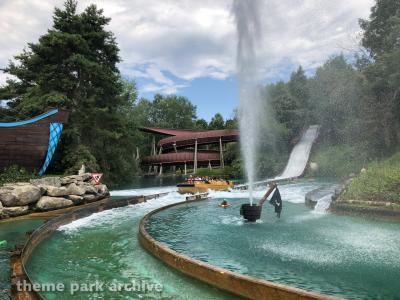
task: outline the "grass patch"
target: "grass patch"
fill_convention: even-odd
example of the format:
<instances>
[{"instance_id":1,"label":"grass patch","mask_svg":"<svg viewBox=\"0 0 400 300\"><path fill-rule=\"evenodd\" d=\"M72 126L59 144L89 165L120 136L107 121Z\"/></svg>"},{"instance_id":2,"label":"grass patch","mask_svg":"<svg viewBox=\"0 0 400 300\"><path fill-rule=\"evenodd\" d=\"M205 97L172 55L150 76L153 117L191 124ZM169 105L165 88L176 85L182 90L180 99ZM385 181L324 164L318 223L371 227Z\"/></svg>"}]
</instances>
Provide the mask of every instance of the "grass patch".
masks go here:
<instances>
[{"instance_id":1,"label":"grass patch","mask_svg":"<svg viewBox=\"0 0 400 300\"><path fill-rule=\"evenodd\" d=\"M350 173L358 174L365 165L367 161L367 152L360 147L355 146L343 145L336 146L332 146L318 150L313 156L311 160L312 162L316 162L318 165L318 169L314 171L309 171L307 175L319 177L331 177L344 178L348 177Z\"/></svg>"},{"instance_id":2,"label":"grass patch","mask_svg":"<svg viewBox=\"0 0 400 300\"><path fill-rule=\"evenodd\" d=\"M366 172L362 173L351 182L347 187L345 192L341 197L342 199L349 200L361 200L382 201L386 201L400 203L400 152L385 160L373 162L367 165Z\"/></svg>"}]
</instances>

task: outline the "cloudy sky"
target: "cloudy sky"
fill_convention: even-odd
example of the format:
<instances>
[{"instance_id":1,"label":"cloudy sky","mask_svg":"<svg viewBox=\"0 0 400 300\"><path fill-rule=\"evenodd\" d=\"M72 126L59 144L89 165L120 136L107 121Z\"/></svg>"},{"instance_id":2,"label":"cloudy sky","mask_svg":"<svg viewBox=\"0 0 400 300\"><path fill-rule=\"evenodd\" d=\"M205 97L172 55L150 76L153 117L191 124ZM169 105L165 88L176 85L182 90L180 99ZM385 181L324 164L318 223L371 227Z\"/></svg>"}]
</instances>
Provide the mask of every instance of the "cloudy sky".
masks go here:
<instances>
[{"instance_id":1,"label":"cloudy sky","mask_svg":"<svg viewBox=\"0 0 400 300\"><path fill-rule=\"evenodd\" d=\"M120 47L122 62L119 67L124 77L134 79L138 84L140 95L150 98L156 93L185 95L197 105L198 116L209 120L217 110L229 118L237 104L235 75L236 55L236 35L234 19L231 7L233 0L79 0L80 10L92 2L104 9L104 14L112 18L109 29L114 32ZM358 48L359 31L358 19L367 17L374 0L265 0L262 12L263 33L264 35L262 57L265 81L270 82L288 78L291 72L301 64L309 75L330 56L342 52L350 57ZM4 67L12 56L20 52L28 42L35 42L51 25L54 6L62 6L63 0L0 0L0 67ZM6 75L0 73L0 82L4 83Z\"/></svg>"}]
</instances>

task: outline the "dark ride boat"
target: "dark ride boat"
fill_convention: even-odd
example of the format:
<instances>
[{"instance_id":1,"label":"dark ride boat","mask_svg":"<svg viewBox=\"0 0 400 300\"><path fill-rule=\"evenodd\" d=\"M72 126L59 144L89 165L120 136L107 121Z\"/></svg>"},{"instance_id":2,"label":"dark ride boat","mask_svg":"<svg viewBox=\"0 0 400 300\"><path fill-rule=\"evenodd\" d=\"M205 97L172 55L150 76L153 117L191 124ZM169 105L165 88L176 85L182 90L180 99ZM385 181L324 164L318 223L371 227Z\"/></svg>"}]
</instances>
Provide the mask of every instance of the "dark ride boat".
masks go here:
<instances>
[{"instance_id":1,"label":"dark ride boat","mask_svg":"<svg viewBox=\"0 0 400 300\"><path fill-rule=\"evenodd\" d=\"M15 165L23 167L29 171L36 171L39 175L43 175L51 161L63 129L63 125L68 122L69 111L64 109L51 109L40 115L30 119L16 122L0 122L0 172L8 167Z\"/></svg>"}]
</instances>

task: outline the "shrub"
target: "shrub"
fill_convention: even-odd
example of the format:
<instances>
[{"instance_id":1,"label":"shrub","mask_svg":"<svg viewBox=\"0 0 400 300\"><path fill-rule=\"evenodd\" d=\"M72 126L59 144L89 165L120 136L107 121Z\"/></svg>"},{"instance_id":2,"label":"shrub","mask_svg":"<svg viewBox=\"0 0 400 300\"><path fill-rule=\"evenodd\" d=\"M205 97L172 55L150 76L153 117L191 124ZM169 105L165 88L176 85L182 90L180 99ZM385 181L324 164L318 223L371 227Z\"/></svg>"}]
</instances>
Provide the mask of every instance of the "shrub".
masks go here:
<instances>
[{"instance_id":1,"label":"shrub","mask_svg":"<svg viewBox=\"0 0 400 300\"><path fill-rule=\"evenodd\" d=\"M316 152L313 156L311 161L318 163L318 169L314 171L309 171L308 175L314 176L327 177L334 177L343 178L347 177L351 173L357 174L365 165L367 161L367 152L360 146L339 145L337 146L332 146L321 149Z\"/></svg>"},{"instance_id":2,"label":"shrub","mask_svg":"<svg viewBox=\"0 0 400 300\"><path fill-rule=\"evenodd\" d=\"M25 170L24 168L14 165L10 167L5 169L1 172L0 173L0 185L2 185L6 183L20 182L29 181L29 178L30 179L38 177L38 176Z\"/></svg>"},{"instance_id":3,"label":"shrub","mask_svg":"<svg viewBox=\"0 0 400 300\"><path fill-rule=\"evenodd\" d=\"M347 186L346 191L342 196L343 199L383 201L400 202L400 153L398 153L386 160L373 162L368 165L365 172L363 172L357 177Z\"/></svg>"}]
</instances>

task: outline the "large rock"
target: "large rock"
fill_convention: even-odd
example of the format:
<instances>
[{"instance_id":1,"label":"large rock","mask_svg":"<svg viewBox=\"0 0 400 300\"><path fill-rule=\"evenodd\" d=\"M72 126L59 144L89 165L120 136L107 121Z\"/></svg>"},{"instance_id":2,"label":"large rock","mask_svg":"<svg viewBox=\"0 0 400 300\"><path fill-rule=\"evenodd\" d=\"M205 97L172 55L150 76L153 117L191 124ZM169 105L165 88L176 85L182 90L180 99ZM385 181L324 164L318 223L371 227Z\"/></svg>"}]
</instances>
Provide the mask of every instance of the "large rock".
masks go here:
<instances>
[{"instance_id":1,"label":"large rock","mask_svg":"<svg viewBox=\"0 0 400 300\"><path fill-rule=\"evenodd\" d=\"M89 183L85 182L80 182L82 183L77 184L84 189L85 189L85 194L90 194L97 195L97 190L94 186Z\"/></svg>"},{"instance_id":2,"label":"large rock","mask_svg":"<svg viewBox=\"0 0 400 300\"><path fill-rule=\"evenodd\" d=\"M29 213L30 211L29 206L27 205L25 206L7 207L3 207L2 211L2 215L6 217L14 217L24 215Z\"/></svg>"},{"instance_id":3,"label":"large rock","mask_svg":"<svg viewBox=\"0 0 400 300\"><path fill-rule=\"evenodd\" d=\"M61 183L63 186L68 185L72 183L78 183L78 182L75 178L65 177L63 178L61 178Z\"/></svg>"},{"instance_id":4,"label":"large rock","mask_svg":"<svg viewBox=\"0 0 400 300\"><path fill-rule=\"evenodd\" d=\"M30 183L37 186L46 186L61 187L61 181L60 177L46 177L44 178L36 179L32 179L31 178Z\"/></svg>"},{"instance_id":5,"label":"large rock","mask_svg":"<svg viewBox=\"0 0 400 300\"><path fill-rule=\"evenodd\" d=\"M76 195L69 195L65 197L70 200L75 204L73 205L79 205L83 203L84 202L84 198L82 196Z\"/></svg>"},{"instance_id":6,"label":"large rock","mask_svg":"<svg viewBox=\"0 0 400 300\"><path fill-rule=\"evenodd\" d=\"M92 177L93 176L89 173L83 173L85 174L77 175L78 177L78 179L76 180L81 181L89 181Z\"/></svg>"},{"instance_id":7,"label":"large rock","mask_svg":"<svg viewBox=\"0 0 400 300\"><path fill-rule=\"evenodd\" d=\"M16 198L15 195L12 194L12 188L1 188L0 191L0 201L4 203L4 206L6 206L6 204L12 204L9 206L13 206L11 205L16 202Z\"/></svg>"},{"instance_id":8,"label":"large rock","mask_svg":"<svg viewBox=\"0 0 400 300\"><path fill-rule=\"evenodd\" d=\"M54 197L60 197L68 195L68 191L66 187L62 187L46 186L46 195Z\"/></svg>"},{"instance_id":9,"label":"large rock","mask_svg":"<svg viewBox=\"0 0 400 300\"><path fill-rule=\"evenodd\" d=\"M53 210L68 207L73 205L73 201L64 198L58 197L54 197L44 196L40 198L40 200L36 203L36 207L38 210L42 210L44 211L49 210Z\"/></svg>"},{"instance_id":10,"label":"large rock","mask_svg":"<svg viewBox=\"0 0 400 300\"><path fill-rule=\"evenodd\" d=\"M88 181L91 177L90 173L85 173L81 175L72 175L61 178L61 184L64 185L68 185L68 184L81 182Z\"/></svg>"},{"instance_id":11,"label":"large rock","mask_svg":"<svg viewBox=\"0 0 400 300\"><path fill-rule=\"evenodd\" d=\"M15 185L12 189L8 189L13 186L7 186L6 189L1 189L0 195L0 199L4 206L8 207L19 206L24 206L31 203L37 202L43 194L43 190L39 187L29 184L23 185Z\"/></svg>"},{"instance_id":12,"label":"large rock","mask_svg":"<svg viewBox=\"0 0 400 300\"><path fill-rule=\"evenodd\" d=\"M101 197L91 194L87 194L83 195L84 202L88 203L96 201L100 199Z\"/></svg>"},{"instance_id":13,"label":"large rock","mask_svg":"<svg viewBox=\"0 0 400 300\"><path fill-rule=\"evenodd\" d=\"M23 186L30 185L30 182L18 182L14 183L6 183L2 186L5 188L12 188L12 189L17 186Z\"/></svg>"},{"instance_id":14,"label":"large rock","mask_svg":"<svg viewBox=\"0 0 400 300\"><path fill-rule=\"evenodd\" d=\"M81 186L76 185L75 183L72 183L67 186L67 194L70 195L80 195L78 196L85 194L86 192L85 188Z\"/></svg>"},{"instance_id":15,"label":"large rock","mask_svg":"<svg viewBox=\"0 0 400 300\"><path fill-rule=\"evenodd\" d=\"M0 220L3 216L3 206L1 200L0 203Z\"/></svg>"},{"instance_id":16,"label":"large rock","mask_svg":"<svg viewBox=\"0 0 400 300\"><path fill-rule=\"evenodd\" d=\"M108 189L106 185L102 184L98 184L100 185L96 185L95 188L98 194L104 196L109 196L109 194L110 194Z\"/></svg>"}]
</instances>

